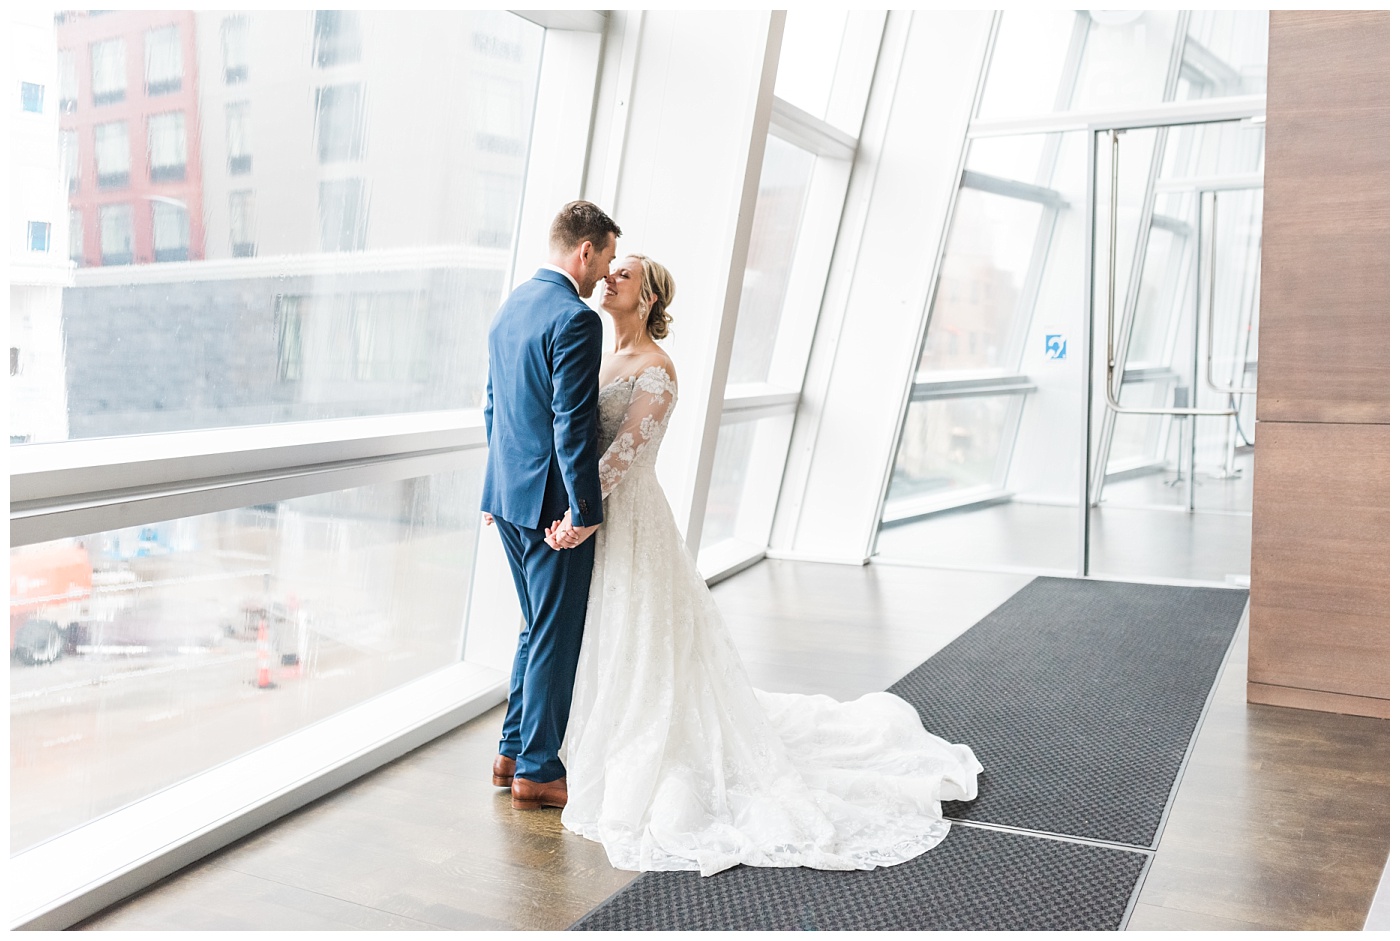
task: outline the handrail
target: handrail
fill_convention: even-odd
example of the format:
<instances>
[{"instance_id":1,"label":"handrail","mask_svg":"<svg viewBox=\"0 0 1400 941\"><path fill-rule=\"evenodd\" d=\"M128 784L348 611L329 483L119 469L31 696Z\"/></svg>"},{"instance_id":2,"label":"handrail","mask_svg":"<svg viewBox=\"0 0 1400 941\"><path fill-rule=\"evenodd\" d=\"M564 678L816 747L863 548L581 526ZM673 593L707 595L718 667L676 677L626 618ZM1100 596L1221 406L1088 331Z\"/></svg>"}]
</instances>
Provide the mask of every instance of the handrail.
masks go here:
<instances>
[{"instance_id":1,"label":"handrail","mask_svg":"<svg viewBox=\"0 0 1400 941\"><path fill-rule=\"evenodd\" d=\"M1215 307L1218 209L1218 192L1211 192L1212 207L1209 246L1209 290L1207 296L1207 349L1205 379L1207 386L1214 391L1225 394L1257 395L1257 388L1234 387L1217 385L1213 378L1214 343L1215 337Z\"/></svg>"},{"instance_id":2,"label":"handrail","mask_svg":"<svg viewBox=\"0 0 1400 941\"><path fill-rule=\"evenodd\" d=\"M1115 412L1122 414L1148 414L1182 416L1204 416L1225 417L1237 415L1239 409L1157 408L1129 407L1121 404L1116 397L1115 380L1118 365L1115 353L1115 339L1114 314L1116 282L1117 226L1119 175L1119 129L1108 130L1111 143L1111 163L1107 317L1107 382L1105 397L1108 406Z\"/></svg>"}]
</instances>

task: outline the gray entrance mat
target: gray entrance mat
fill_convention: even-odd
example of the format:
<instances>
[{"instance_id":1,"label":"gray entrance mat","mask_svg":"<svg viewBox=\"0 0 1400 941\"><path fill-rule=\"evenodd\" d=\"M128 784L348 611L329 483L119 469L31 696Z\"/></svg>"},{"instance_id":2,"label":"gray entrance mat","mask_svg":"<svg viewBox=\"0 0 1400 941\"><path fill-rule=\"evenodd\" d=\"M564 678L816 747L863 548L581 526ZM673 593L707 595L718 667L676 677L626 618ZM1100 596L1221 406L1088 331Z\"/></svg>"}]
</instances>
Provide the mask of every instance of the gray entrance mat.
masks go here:
<instances>
[{"instance_id":1,"label":"gray entrance mat","mask_svg":"<svg viewBox=\"0 0 1400 941\"><path fill-rule=\"evenodd\" d=\"M901 865L869 871L840 872L739 867L705 878L694 872L645 873L571 926L579 930L1117 930L1147 858L1146 854L955 825L947 838L938 847Z\"/></svg>"},{"instance_id":2,"label":"gray entrance mat","mask_svg":"<svg viewBox=\"0 0 1400 941\"><path fill-rule=\"evenodd\" d=\"M1247 601L1246 591L1039 577L889 689L916 706L927 728L947 740L970 744L984 767L976 801L944 803L946 816L1144 847L1153 845L1166 805L1207 699Z\"/></svg>"}]
</instances>

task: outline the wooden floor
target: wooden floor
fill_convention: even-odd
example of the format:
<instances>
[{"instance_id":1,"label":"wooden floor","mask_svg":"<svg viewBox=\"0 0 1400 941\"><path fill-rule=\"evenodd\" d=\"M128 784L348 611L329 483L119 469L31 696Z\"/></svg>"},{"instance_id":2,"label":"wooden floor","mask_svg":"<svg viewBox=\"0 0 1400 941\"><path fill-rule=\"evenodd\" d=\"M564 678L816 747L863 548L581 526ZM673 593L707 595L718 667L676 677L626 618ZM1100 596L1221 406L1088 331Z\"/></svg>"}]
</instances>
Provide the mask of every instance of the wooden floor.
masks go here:
<instances>
[{"instance_id":1,"label":"wooden floor","mask_svg":"<svg viewBox=\"0 0 1400 941\"><path fill-rule=\"evenodd\" d=\"M500 707L83 923L85 929L135 930L563 929L634 877L612 869L599 846L560 829L557 811L521 813L487 779L504 708ZM1363 924L1389 848L1389 722L1244 704L1246 644L1237 641L1201 731L1128 926L1132 929L1359 929ZM1020 576L883 566L852 567L768 561L724 582L714 590L756 685L771 690L825 692L843 699L886 687L997 606L1030 579Z\"/></svg>"}]
</instances>

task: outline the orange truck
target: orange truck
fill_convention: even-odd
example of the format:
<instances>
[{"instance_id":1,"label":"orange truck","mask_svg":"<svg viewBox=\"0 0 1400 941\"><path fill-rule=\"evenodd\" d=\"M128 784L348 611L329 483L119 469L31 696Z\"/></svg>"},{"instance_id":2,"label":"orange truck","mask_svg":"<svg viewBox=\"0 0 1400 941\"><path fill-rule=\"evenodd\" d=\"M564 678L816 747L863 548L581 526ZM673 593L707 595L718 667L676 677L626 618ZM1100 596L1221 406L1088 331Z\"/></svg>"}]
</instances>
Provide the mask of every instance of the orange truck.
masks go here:
<instances>
[{"instance_id":1,"label":"orange truck","mask_svg":"<svg viewBox=\"0 0 1400 941\"><path fill-rule=\"evenodd\" d=\"M56 542L16 548L10 552L11 654L23 663L34 665L51 663L61 656L72 633L87 617L93 590L93 568L87 549L77 542Z\"/></svg>"}]
</instances>

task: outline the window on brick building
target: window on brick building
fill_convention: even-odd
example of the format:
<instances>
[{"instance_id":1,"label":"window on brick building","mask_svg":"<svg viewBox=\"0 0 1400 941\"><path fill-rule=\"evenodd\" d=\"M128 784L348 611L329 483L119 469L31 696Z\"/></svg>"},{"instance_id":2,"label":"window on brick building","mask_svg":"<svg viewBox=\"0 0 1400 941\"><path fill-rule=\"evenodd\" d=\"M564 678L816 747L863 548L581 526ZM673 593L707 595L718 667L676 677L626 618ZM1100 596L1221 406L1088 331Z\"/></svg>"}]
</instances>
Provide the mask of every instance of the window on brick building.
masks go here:
<instances>
[{"instance_id":1,"label":"window on brick building","mask_svg":"<svg viewBox=\"0 0 1400 941\"><path fill-rule=\"evenodd\" d=\"M131 206L127 204L112 204L99 207L100 245L103 265L120 265L132 263L134 255Z\"/></svg>"},{"instance_id":2,"label":"window on brick building","mask_svg":"<svg viewBox=\"0 0 1400 941\"><path fill-rule=\"evenodd\" d=\"M161 198L152 200L152 225L154 258L156 262L181 261L189 259L189 219L187 209L184 205L173 200Z\"/></svg>"},{"instance_id":3,"label":"window on brick building","mask_svg":"<svg viewBox=\"0 0 1400 941\"><path fill-rule=\"evenodd\" d=\"M122 39L118 38L92 44L91 49L93 104L98 105L111 104L125 99L126 83L126 68L125 45Z\"/></svg>"},{"instance_id":4,"label":"window on brick building","mask_svg":"<svg viewBox=\"0 0 1400 941\"><path fill-rule=\"evenodd\" d=\"M152 181L184 180L186 173L186 160L187 148L185 118L183 111L150 116L148 123L148 139L150 166L150 177Z\"/></svg>"},{"instance_id":5,"label":"window on brick building","mask_svg":"<svg viewBox=\"0 0 1400 941\"><path fill-rule=\"evenodd\" d=\"M119 121L96 125L95 130L95 144L98 184L102 188L124 188L129 185L130 163L130 144L126 122Z\"/></svg>"},{"instance_id":6,"label":"window on brick building","mask_svg":"<svg viewBox=\"0 0 1400 941\"><path fill-rule=\"evenodd\" d=\"M148 31L145 38L145 73L146 93L151 96L167 94L180 90L182 82L182 56L179 29L175 25Z\"/></svg>"}]
</instances>

